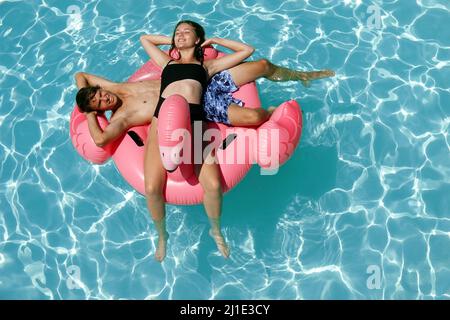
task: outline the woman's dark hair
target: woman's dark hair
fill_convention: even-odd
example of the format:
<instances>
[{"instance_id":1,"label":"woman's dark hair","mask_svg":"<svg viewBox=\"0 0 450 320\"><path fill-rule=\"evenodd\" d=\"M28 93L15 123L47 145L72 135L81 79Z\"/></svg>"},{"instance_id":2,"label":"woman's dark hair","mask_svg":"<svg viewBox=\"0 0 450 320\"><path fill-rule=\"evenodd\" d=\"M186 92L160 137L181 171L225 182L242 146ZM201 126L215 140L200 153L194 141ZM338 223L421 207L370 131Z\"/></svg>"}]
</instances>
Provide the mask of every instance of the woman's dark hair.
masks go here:
<instances>
[{"instance_id":1,"label":"woman's dark hair","mask_svg":"<svg viewBox=\"0 0 450 320\"><path fill-rule=\"evenodd\" d=\"M198 61L203 62L204 58L203 52L203 48L201 46L202 43L205 42L205 32L203 27L199 24L193 21L189 20L183 20L179 22L178 22L174 29L171 47L169 51L169 55L171 55L173 51L176 47L175 46L175 40L174 42L176 30L180 24L188 24L193 27L197 37L198 37L200 41L196 44L194 54L195 57Z\"/></svg>"},{"instance_id":2,"label":"woman's dark hair","mask_svg":"<svg viewBox=\"0 0 450 320\"><path fill-rule=\"evenodd\" d=\"M90 104L90 100L94 97L96 93L100 88L100 86L96 85L98 86L89 86L81 88L78 92L76 96L76 102L81 112L90 112L95 111L91 108Z\"/></svg>"}]
</instances>

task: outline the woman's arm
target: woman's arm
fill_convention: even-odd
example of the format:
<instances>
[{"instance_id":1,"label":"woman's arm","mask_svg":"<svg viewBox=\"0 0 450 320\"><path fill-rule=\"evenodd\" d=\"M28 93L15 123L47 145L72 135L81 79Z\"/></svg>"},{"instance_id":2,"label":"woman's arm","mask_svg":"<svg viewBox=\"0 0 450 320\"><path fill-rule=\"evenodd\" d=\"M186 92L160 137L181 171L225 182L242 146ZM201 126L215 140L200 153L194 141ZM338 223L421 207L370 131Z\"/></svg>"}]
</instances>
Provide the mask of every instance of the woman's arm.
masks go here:
<instances>
[{"instance_id":1,"label":"woman's arm","mask_svg":"<svg viewBox=\"0 0 450 320\"><path fill-rule=\"evenodd\" d=\"M145 50L152 60L153 59L159 67L163 67L170 61L170 57L157 46L171 44L171 38L166 36L158 35L141 35L140 40L142 45Z\"/></svg>"},{"instance_id":2,"label":"woman's arm","mask_svg":"<svg viewBox=\"0 0 450 320\"><path fill-rule=\"evenodd\" d=\"M205 62L210 77L216 73L221 71L235 66L240 63L247 58L254 52L254 48L246 44L236 41L228 39L212 38L205 41L202 45L203 47L212 44L217 44L235 51L234 53L230 54L218 59L214 59L206 61Z\"/></svg>"}]
</instances>

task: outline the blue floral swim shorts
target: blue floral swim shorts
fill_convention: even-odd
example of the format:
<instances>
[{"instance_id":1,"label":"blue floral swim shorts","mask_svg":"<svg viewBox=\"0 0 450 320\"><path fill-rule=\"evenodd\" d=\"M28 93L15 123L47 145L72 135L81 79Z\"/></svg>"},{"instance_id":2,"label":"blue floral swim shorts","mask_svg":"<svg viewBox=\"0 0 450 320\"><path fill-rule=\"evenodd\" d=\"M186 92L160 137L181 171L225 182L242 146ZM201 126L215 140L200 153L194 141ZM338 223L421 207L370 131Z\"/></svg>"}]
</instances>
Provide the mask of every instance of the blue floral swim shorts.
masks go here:
<instances>
[{"instance_id":1,"label":"blue floral swim shorts","mask_svg":"<svg viewBox=\"0 0 450 320\"><path fill-rule=\"evenodd\" d=\"M223 123L229 125L230 125L228 117L228 108L231 103L237 104L242 107L244 105L243 101L232 97L232 93L238 89L229 72L225 70L214 75L211 79L207 87L204 97L204 106L205 116L208 121Z\"/></svg>"}]
</instances>

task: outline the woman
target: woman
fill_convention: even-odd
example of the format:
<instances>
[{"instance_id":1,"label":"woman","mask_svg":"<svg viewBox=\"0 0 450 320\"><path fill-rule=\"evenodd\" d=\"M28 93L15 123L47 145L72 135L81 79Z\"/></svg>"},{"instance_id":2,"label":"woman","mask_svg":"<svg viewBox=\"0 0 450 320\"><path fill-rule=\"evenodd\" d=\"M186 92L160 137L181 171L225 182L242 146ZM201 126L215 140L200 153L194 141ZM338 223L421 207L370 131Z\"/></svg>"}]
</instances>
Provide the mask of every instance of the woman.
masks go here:
<instances>
[{"instance_id":1,"label":"woman","mask_svg":"<svg viewBox=\"0 0 450 320\"><path fill-rule=\"evenodd\" d=\"M167 43L168 37L157 35L141 35L141 44L154 62L162 67L160 97L151 124L144 160L144 175L147 203L158 232L158 242L155 257L158 261L162 261L166 254L166 246L168 235L165 225L165 204L163 196L163 189L167 180L166 171L161 162L157 136L157 127L159 110L165 98L175 94L183 96L189 104L192 121L200 121L205 119L201 102L209 79L218 72L235 66L251 55L255 49L245 44L231 40L214 38L205 41L205 34L203 28L197 23L187 20L177 23L171 40L172 46L168 55L157 46ZM220 221L222 198L221 178L218 164L210 158L214 155L209 154L198 171L198 179L204 191L203 203L211 225L210 234L215 241L219 250L224 257L229 257L229 250L220 229ZM218 59L203 61L203 53L202 46L213 44L221 45L235 52ZM172 51L179 57L175 60L171 58Z\"/></svg>"}]
</instances>

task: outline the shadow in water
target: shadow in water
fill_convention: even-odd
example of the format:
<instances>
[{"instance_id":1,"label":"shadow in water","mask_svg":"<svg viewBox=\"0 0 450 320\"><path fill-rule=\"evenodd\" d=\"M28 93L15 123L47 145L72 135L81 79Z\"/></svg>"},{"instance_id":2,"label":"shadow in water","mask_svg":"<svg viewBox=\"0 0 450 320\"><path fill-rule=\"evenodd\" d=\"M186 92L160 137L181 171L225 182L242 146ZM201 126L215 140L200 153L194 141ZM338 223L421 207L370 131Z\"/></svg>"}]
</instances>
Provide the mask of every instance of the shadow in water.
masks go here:
<instances>
[{"instance_id":1,"label":"shadow in water","mask_svg":"<svg viewBox=\"0 0 450 320\"><path fill-rule=\"evenodd\" d=\"M260 258L270 250L277 250L273 242L276 226L286 209L292 202L295 195L313 200L317 200L325 193L336 186L337 151L336 147L307 146L298 149L290 160L281 167L276 175L261 175L259 166L254 165L246 177L232 190L224 196L222 215L222 228L227 231L229 243L242 244L245 239L232 239L238 235L247 236L247 230L250 230L254 238L255 255ZM201 237L197 257L197 271L208 279L213 271L207 256L217 251L214 241L208 236L209 223L202 204L186 207L188 216L186 221L187 225L193 225L204 224L205 228ZM238 247L231 246L231 253L241 254Z\"/></svg>"},{"instance_id":2,"label":"shadow in water","mask_svg":"<svg viewBox=\"0 0 450 320\"><path fill-rule=\"evenodd\" d=\"M286 208L292 201L295 196L305 197L317 201L322 195L336 186L337 156L337 147L307 146L298 149L290 160L280 168L277 174L270 176L260 176L260 168L255 166L238 186L225 195L224 200L222 222L224 227L233 227L244 230L244 226L253 232L255 243L256 254L262 253L265 248L271 248L276 225Z\"/></svg>"}]
</instances>

